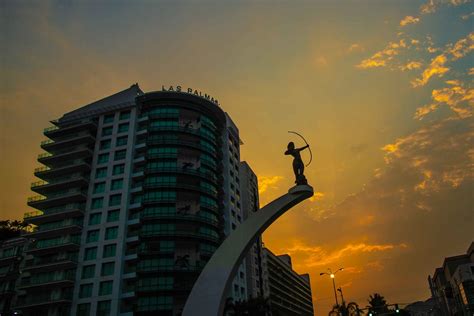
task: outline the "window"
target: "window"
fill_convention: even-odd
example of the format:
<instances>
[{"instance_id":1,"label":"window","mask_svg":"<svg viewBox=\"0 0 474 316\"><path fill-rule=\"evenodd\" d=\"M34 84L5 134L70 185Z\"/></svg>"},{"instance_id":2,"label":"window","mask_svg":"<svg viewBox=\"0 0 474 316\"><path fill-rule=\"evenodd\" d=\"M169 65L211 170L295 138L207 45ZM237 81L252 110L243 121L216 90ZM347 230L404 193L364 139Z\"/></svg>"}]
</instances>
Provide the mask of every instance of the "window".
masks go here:
<instances>
[{"instance_id":1,"label":"window","mask_svg":"<svg viewBox=\"0 0 474 316\"><path fill-rule=\"evenodd\" d=\"M91 297L92 295L93 284L82 284L80 287L79 298L84 298Z\"/></svg>"},{"instance_id":2,"label":"window","mask_svg":"<svg viewBox=\"0 0 474 316\"><path fill-rule=\"evenodd\" d=\"M84 254L84 260L92 260L96 259L97 255L97 247L93 247L89 248L86 248Z\"/></svg>"},{"instance_id":3,"label":"window","mask_svg":"<svg viewBox=\"0 0 474 316\"><path fill-rule=\"evenodd\" d=\"M173 297L169 296L145 296L143 297L139 297L138 300L138 309L142 311L146 311L167 310L172 310L173 306Z\"/></svg>"},{"instance_id":4,"label":"window","mask_svg":"<svg viewBox=\"0 0 474 316\"><path fill-rule=\"evenodd\" d=\"M96 179L97 179L101 178L106 177L107 173L107 167L103 167L105 168L100 168L96 169Z\"/></svg>"},{"instance_id":5,"label":"window","mask_svg":"<svg viewBox=\"0 0 474 316\"><path fill-rule=\"evenodd\" d=\"M125 159L126 155L126 150L124 149L125 150L120 150L115 152L114 157L114 159L115 161Z\"/></svg>"},{"instance_id":6,"label":"window","mask_svg":"<svg viewBox=\"0 0 474 316\"><path fill-rule=\"evenodd\" d=\"M88 231L87 234L86 243L97 242L99 238L99 230L90 230L92 231Z\"/></svg>"},{"instance_id":7,"label":"window","mask_svg":"<svg viewBox=\"0 0 474 316\"><path fill-rule=\"evenodd\" d=\"M108 276L113 274L114 272L114 262L106 262L108 263L103 263L102 266L101 272L101 276Z\"/></svg>"},{"instance_id":8,"label":"window","mask_svg":"<svg viewBox=\"0 0 474 316\"><path fill-rule=\"evenodd\" d=\"M105 124L110 123L114 121L114 118L115 114L111 114L104 116L104 118L103 123Z\"/></svg>"},{"instance_id":9,"label":"window","mask_svg":"<svg viewBox=\"0 0 474 316\"><path fill-rule=\"evenodd\" d=\"M108 240L117 238L118 231L118 227L110 227L106 229L105 238L105 240Z\"/></svg>"},{"instance_id":10,"label":"window","mask_svg":"<svg viewBox=\"0 0 474 316\"><path fill-rule=\"evenodd\" d=\"M119 220L120 210L111 210L113 211L109 211L107 215L107 222L112 222L117 221Z\"/></svg>"},{"instance_id":11,"label":"window","mask_svg":"<svg viewBox=\"0 0 474 316\"><path fill-rule=\"evenodd\" d=\"M107 153L103 153L105 154L100 154L98 157L98 163L104 163L108 162L109 156L109 154Z\"/></svg>"},{"instance_id":12,"label":"window","mask_svg":"<svg viewBox=\"0 0 474 316\"><path fill-rule=\"evenodd\" d=\"M113 128L111 125L110 127L106 127L102 129L102 136L107 136L112 134Z\"/></svg>"},{"instance_id":13,"label":"window","mask_svg":"<svg viewBox=\"0 0 474 316\"><path fill-rule=\"evenodd\" d=\"M77 311L76 316L89 316L90 314L90 303L81 303L83 304L78 304L77 309Z\"/></svg>"},{"instance_id":14,"label":"window","mask_svg":"<svg viewBox=\"0 0 474 316\"><path fill-rule=\"evenodd\" d=\"M124 173L124 169L125 165L123 164L119 164L121 165L115 165L113 168L113 175L123 174Z\"/></svg>"},{"instance_id":15,"label":"window","mask_svg":"<svg viewBox=\"0 0 474 316\"><path fill-rule=\"evenodd\" d=\"M123 111L125 112L121 112L120 115L119 119L122 120L129 119L130 117L130 113L131 115L130 111Z\"/></svg>"},{"instance_id":16,"label":"window","mask_svg":"<svg viewBox=\"0 0 474 316\"><path fill-rule=\"evenodd\" d=\"M175 247L175 242L173 241L160 241L160 251L166 252L167 251L174 251Z\"/></svg>"},{"instance_id":17,"label":"window","mask_svg":"<svg viewBox=\"0 0 474 316\"><path fill-rule=\"evenodd\" d=\"M111 140L109 139L105 140L102 140L100 143L100 148L101 150L108 149L111 147Z\"/></svg>"},{"instance_id":18,"label":"window","mask_svg":"<svg viewBox=\"0 0 474 316\"><path fill-rule=\"evenodd\" d=\"M115 256L116 250L116 246L115 244L111 244L109 245L105 245L103 249L103 258L105 258Z\"/></svg>"},{"instance_id":19,"label":"window","mask_svg":"<svg viewBox=\"0 0 474 316\"><path fill-rule=\"evenodd\" d=\"M127 123L122 123L124 124L120 124L118 128L118 133L127 132L129 128L129 124Z\"/></svg>"},{"instance_id":20,"label":"window","mask_svg":"<svg viewBox=\"0 0 474 316\"><path fill-rule=\"evenodd\" d=\"M116 146L122 146L127 144L128 140L128 136L121 136L123 137L118 137L116 141Z\"/></svg>"},{"instance_id":21,"label":"window","mask_svg":"<svg viewBox=\"0 0 474 316\"><path fill-rule=\"evenodd\" d=\"M99 198L93 198L92 201L91 205L91 209L97 209L102 207L103 205L103 198L101 197Z\"/></svg>"},{"instance_id":22,"label":"window","mask_svg":"<svg viewBox=\"0 0 474 316\"><path fill-rule=\"evenodd\" d=\"M99 291L99 295L108 295L112 293L112 291L113 281L105 281L100 283Z\"/></svg>"},{"instance_id":23,"label":"window","mask_svg":"<svg viewBox=\"0 0 474 316\"><path fill-rule=\"evenodd\" d=\"M95 274L95 265L87 265L89 266L84 266L82 270L82 279L93 278Z\"/></svg>"},{"instance_id":24,"label":"window","mask_svg":"<svg viewBox=\"0 0 474 316\"><path fill-rule=\"evenodd\" d=\"M120 205L121 201L121 196L123 195L119 194L115 194L117 195L111 195L109 199L109 206L113 206Z\"/></svg>"},{"instance_id":25,"label":"window","mask_svg":"<svg viewBox=\"0 0 474 316\"><path fill-rule=\"evenodd\" d=\"M123 184L123 179L116 179L111 182L111 190L117 190L122 188Z\"/></svg>"},{"instance_id":26,"label":"window","mask_svg":"<svg viewBox=\"0 0 474 316\"><path fill-rule=\"evenodd\" d=\"M94 188L93 193L103 193L105 190L105 182L99 182L101 183L96 183L94 184Z\"/></svg>"},{"instance_id":27,"label":"window","mask_svg":"<svg viewBox=\"0 0 474 316\"><path fill-rule=\"evenodd\" d=\"M107 301L99 301L97 307L97 316L108 316L110 315L111 305L111 301L109 300Z\"/></svg>"},{"instance_id":28,"label":"window","mask_svg":"<svg viewBox=\"0 0 474 316\"><path fill-rule=\"evenodd\" d=\"M94 214L90 214L89 219L89 225L95 225L100 224L101 220L101 213L92 213Z\"/></svg>"}]
</instances>

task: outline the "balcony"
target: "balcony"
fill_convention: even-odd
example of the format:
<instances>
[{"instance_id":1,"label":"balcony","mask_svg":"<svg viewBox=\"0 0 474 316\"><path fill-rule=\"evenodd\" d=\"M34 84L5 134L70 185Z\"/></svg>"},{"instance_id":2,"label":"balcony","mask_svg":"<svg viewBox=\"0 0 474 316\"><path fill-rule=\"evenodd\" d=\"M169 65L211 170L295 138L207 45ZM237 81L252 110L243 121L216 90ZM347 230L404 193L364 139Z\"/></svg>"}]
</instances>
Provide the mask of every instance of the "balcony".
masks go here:
<instances>
[{"instance_id":1,"label":"balcony","mask_svg":"<svg viewBox=\"0 0 474 316\"><path fill-rule=\"evenodd\" d=\"M215 145L217 145L216 137L215 136L213 137L210 135L201 131L200 129L189 128L177 126L161 126L159 127L149 126L148 129L149 132L172 132L176 133L176 132L189 134L201 137L202 138L213 143Z\"/></svg>"},{"instance_id":2,"label":"balcony","mask_svg":"<svg viewBox=\"0 0 474 316\"><path fill-rule=\"evenodd\" d=\"M51 208L62 204L78 202L85 201L87 197L87 192L80 189L76 188L74 189L70 189L63 191L57 193L57 194L45 196L39 195L28 198L27 203L30 206L41 210L47 208Z\"/></svg>"},{"instance_id":3,"label":"balcony","mask_svg":"<svg viewBox=\"0 0 474 316\"><path fill-rule=\"evenodd\" d=\"M89 178L85 176L81 173L78 173L70 175L72 176L51 179L50 181L38 181L31 183L31 190L40 194L47 194L50 192L56 191L59 189L64 189L81 186L79 187L87 186L89 182Z\"/></svg>"},{"instance_id":4,"label":"balcony","mask_svg":"<svg viewBox=\"0 0 474 316\"><path fill-rule=\"evenodd\" d=\"M77 261L78 257L76 253L76 255L67 255L60 254L56 255L51 255L53 256L48 255L44 257L40 258L35 258L31 265L26 265L23 269L23 271L35 272L38 271L47 271L62 270L71 269L77 266Z\"/></svg>"},{"instance_id":5,"label":"balcony","mask_svg":"<svg viewBox=\"0 0 474 316\"><path fill-rule=\"evenodd\" d=\"M52 226L47 224L41 225L31 232L26 234L25 237L34 238L44 238L51 237L55 235L66 235L79 233L82 229L82 224L83 220L79 220L70 218L68 218Z\"/></svg>"},{"instance_id":6,"label":"balcony","mask_svg":"<svg viewBox=\"0 0 474 316\"><path fill-rule=\"evenodd\" d=\"M52 126L44 129L43 134L49 138L54 139L58 138L63 137L68 134L75 133L86 130L91 131L95 135L94 131L97 129L97 123L91 120L87 119L75 124L62 127L56 126Z\"/></svg>"},{"instance_id":7,"label":"balcony","mask_svg":"<svg viewBox=\"0 0 474 316\"><path fill-rule=\"evenodd\" d=\"M61 271L61 272L56 271L51 273L36 275L32 277L27 279L22 279L19 287L23 289L36 287L40 287L44 289L48 287L55 287L73 285L75 278L75 273Z\"/></svg>"},{"instance_id":8,"label":"balcony","mask_svg":"<svg viewBox=\"0 0 474 316\"><path fill-rule=\"evenodd\" d=\"M55 177L59 177L67 174L81 172L89 172L91 167L90 164L83 159L77 159L68 162L64 165L52 168L45 166L34 169L34 175L41 179L47 180Z\"/></svg>"},{"instance_id":9,"label":"balcony","mask_svg":"<svg viewBox=\"0 0 474 316\"><path fill-rule=\"evenodd\" d=\"M185 267L181 267L174 265L166 266L162 265L150 266L143 266L139 263L137 266L137 273L148 273L165 272L180 273L178 272L185 273L198 273L202 272L203 266L195 265L189 265Z\"/></svg>"},{"instance_id":10,"label":"balcony","mask_svg":"<svg viewBox=\"0 0 474 316\"><path fill-rule=\"evenodd\" d=\"M164 220L173 221L177 220L178 222L185 221L196 222L208 224L214 227L215 227L219 226L219 222L216 220L197 215L191 215L169 214L154 214L152 213L148 214L145 212L141 212L140 217L143 220Z\"/></svg>"},{"instance_id":11,"label":"balcony","mask_svg":"<svg viewBox=\"0 0 474 316\"><path fill-rule=\"evenodd\" d=\"M192 239L197 239L212 242L219 245L220 238L209 234L185 231L140 231L140 237L145 239L149 238L164 237L170 237L174 239L183 239L187 240Z\"/></svg>"},{"instance_id":12,"label":"balcony","mask_svg":"<svg viewBox=\"0 0 474 316\"><path fill-rule=\"evenodd\" d=\"M67 151L59 152L52 154L47 152L38 155L38 161L43 164L50 166L65 161L72 159L84 158L92 156L93 151L87 146L78 146Z\"/></svg>"},{"instance_id":13,"label":"balcony","mask_svg":"<svg viewBox=\"0 0 474 316\"><path fill-rule=\"evenodd\" d=\"M47 295L43 295L44 291L43 293L38 293L38 295L29 295L24 297L20 297L14 309L26 310L27 309L33 309L33 310L43 306L51 305L55 305L72 304L72 294L63 293L59 295L52 295L48 293Z\"/></svg>"},{"instance_id":14,"label":"balcony","mask_svg":"<svg viewBox=\"0 0 474 316\"><path fill-rule=\"evenodd\" d=\"M69 147L78 145L83 144L89 144L95 142L95 136L94 136L87 132L81 132L79 133L73 134L66 138L57 139L56 141L50 140L52 139L45 140L41 142L41 148L49 152L55 152L53 151L64 149L65 147Z\"/></svg>"},{"instance_id":15,"label":"balcony","mask_svg":"<svg viewBox=\"0 0 474 316\"><path fill-rule=\"evenodd\" d=\"M148 167L145 169L147 174L160 174L164 173L179 174L183 174L197 176L203 179L211 181L215 184L219 184L217 182L217 178L215 174L210 172L205 172L198 169L182 168L152 168Z\"/></svg>"},{"instance_id":16,"label":"balcony","mask_svg":"<svg viewBox=\"0 0 474 316\"><path fill-rule=\"evenodd\" d=\"M143 185L144 189L162 188L164 189L169 188L177 189L190 190L196 191L200 193L203 193L209 195L214 198L217 198L217 190L213 190L206 188L203 187L198 184L196 185L180 183L164 183L154 182L156 183L145 182Z\"/></svg>"},{"instance_id":17,"label":"balcony","mask_svg":"<svg viewBox=\"0 0 474 316\"><path fill-rule=\"evenodd\" d=\"M199 142L193 141L187 141L175 139L166 139L162 137L150 137L147 139L147 143L151 145L168 145L166 144L184 146L200 150L201 151L205 152L215 157L216 159L217 155L217 152L215 148L208 147L206 146L202 146Z\"/></svg>"},{"instance_id":18,"label":"balcony","mask_svg":"<svg viewBox=\"0 0 474 316\"><path fill-rule=\"evenodd\" d=\"M75 250L79 249L80 243L80 238L76 237L72 237L68 236L69 237L55 239L51 240L41 240L37 242L30 245L27 251L30 253L38 254L54 252L59 252L64 251Z\"/></svg>"},{"instance_id":19,"label":"balcony","mask_svg":"<svg viewBox=\"0 0 474 316\"><path fill-rule=\"evenodd\" d=\"M66 205L52 208L41 211L37 211L29 212L24 214L24 220L28 223L36 225L39 225L43 223L48 222L59 220L67 218L83 216L84 215L85 205L81 203L72 203Z\"/></svg>"}]
</instances>

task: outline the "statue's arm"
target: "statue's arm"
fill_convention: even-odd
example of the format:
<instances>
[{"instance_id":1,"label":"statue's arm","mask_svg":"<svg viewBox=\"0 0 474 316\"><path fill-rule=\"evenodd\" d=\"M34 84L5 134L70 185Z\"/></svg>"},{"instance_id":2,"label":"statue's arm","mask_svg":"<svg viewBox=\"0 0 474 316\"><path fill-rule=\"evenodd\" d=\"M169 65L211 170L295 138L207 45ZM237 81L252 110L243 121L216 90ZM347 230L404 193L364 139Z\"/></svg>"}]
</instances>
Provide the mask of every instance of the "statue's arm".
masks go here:
<instances>
[{"instance_id":1,"label":"statue's arm","mask_svg":"<svg viewBox=\"0 0 474 316\"><path fill-rule=\"evenodd\" d=\"M307 145L303 147L296 149L299 151L301 151L309 147L309 145Z\"/></svg>"},{"instance_id":2,"label":"statue's arm","mask_svg":"<svg viewBox=\"0 0 474 316\"><path fill-rule=\"evenodd\" d=\"M287 155L291 155L291 153L288 149L287 152L286 150L284 154Z\"/></svg>"}]
</instances>

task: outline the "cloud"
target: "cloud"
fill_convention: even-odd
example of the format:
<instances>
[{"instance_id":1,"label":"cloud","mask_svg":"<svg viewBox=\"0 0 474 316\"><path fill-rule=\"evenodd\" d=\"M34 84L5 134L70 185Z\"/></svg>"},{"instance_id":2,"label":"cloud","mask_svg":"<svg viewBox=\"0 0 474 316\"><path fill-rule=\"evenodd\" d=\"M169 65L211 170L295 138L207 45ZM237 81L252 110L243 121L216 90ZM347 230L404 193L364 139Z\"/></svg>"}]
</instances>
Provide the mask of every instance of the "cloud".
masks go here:
<instances>
[{"instance_id":1,"label":"cloud","mask_svg":"<svg viewBox=\"0 0 474 316\"><path fill-rule=\"evenodd\" d=\"M441 77L447 72L451 69L444 65L447 63L447 57L443 54L441 54L432 59L430 64L423 72L420 78L416 79L411 82L413 87L417 87L424 86L430 79L430 78L434 76Z\"/></svg>"},{"instance_id":2,"label":"cloud","mask_svg":"<svg viewBox=\"0 0 474 316\"><path fill-rule=\"evenodd\" d=\"M350 45L348 49L348 52L361 52L365 50L363 46L361 44L357 43L354 43Z\"/></svg>"},{"instance_id":3,"label":"cloud","mask_svg":"<svg viewBox=\"0 0 474 316\"><path fill-rule=\"evenodd\" d=\"M415 24L419 22L420 20L419 18L411 16L407 16L401 20L399 24L400 24L401 27L403 27L410 24Z\"/></svg>"},{"instance_id":4,"label":"cloud","mask_svg":"<svg viewBox=\"0 0 474 316\"><path fill-rule=\"evenodd\" d=\"M415 61L411 61L406 64L399 67L402 71L418 69L421 68L422 64L422 62Z\"/></svg>"},{"instance_id":5,"label":"cloud","mask_svg":"<svg viewBox=\"0 0 474 316\"><path fill-rule=\"evenodd\" d=\"M451 47L446 51L449 53L453 56L451 60L456 60L461 58L465 56L474 49L474 33L470 33L467 37L459 40Z\"/></svg>"},{"instance_id":6,"label":"cloud","mask_svg":"<svg viewBox=\"0 0 474 316\"><path fill-rule=\"evenodd\" d=\"M391 42L382 50L374 54L369 58L362 61L356 66L357 68L364 69L382 67L386 66L388 62L392 60L395 56L399 54L400 50L407 47L406 41L402 39L398 42Z\"/></svg>"},{"instance_id":7,"label":"cloud","mask_svg":"<svg viewBox=\"0 0 474 316\"><path fill-rule=\"evenodd\" d=\"M268 189L273 188L277 188L276 184L282 180L284 178L281 176L259 176L258 179L259 194L261 194L265 193Z\"/></svg>"},{"instance_id":8,"label":"cloud","mask_svg":"<svg viewBox=\"0 0 474 316\"><path fill-rule=\"evenodd\" d=\"M284 250L291 255L296 255L305 257L304 262L305 267L313 267L328 266L336 262L340 262L342 258L369 252L376 252L393 250L399 248L407 248L406 244L395 245L393 244L378 244L356 243L351 243L346 245L339 249L331 251L324 249L320 246L311 246L301 241L297 241L293 244L294 245Z\"/></svg>"},{"instance_id":9,"label":"cloud","mask_svg":"<svg viewBox=\"0 0 474 316\"><path fill-rule=\"evenodd\" d=\"M414 118L420 120L430 113L432 113L443 105L446 106L460 118L466 118L473 115L474 105L474 89L464 87L464 83L458 80L449 80L445 81L446 87L439 89L434 89L431 96L433 103L424 106L417 109Z\"/></svg>"},{"instance_id":10,"label":"cloud","mask_svg":"<svg viewBox=\"0 0 474 316\"><path fill-rule=\"evenodd\" d=\"M462 21L463 20L467 20L471 17L474 16L474 12L471 12L471 13L464 15L461 16Z\"/></svg>"},{"instance_id":11,"label":"cloud","mask_svg":"<svg viewBox=\"0 0 474 316\"><path fill-rule=\"evenodd\" d=\"M439 7L443 5L457 6L470 2L470 0L428 0L426 3L420 6L420 13L423 14L428 14L436 12Z\"/></svg>"},{"instance_id":12,"label":"cloud","mask_svg":"<svg viewBox=\"0 0 474 316\"><path fill-rule=\"evenodd\" d=\"M315 192L313 196L309 198L309 201L313 202L322 200L324 197L326 195L322 192Z\"/></svg>"}]
</instances>

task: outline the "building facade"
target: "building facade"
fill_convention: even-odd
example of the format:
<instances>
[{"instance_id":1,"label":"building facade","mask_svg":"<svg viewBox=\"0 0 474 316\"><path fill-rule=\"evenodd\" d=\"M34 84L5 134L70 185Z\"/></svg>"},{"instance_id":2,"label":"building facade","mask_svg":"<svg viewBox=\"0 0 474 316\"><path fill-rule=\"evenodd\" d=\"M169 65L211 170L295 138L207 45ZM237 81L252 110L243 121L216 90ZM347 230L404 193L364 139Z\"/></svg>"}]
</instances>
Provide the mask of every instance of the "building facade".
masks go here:
<instances>
[{"instance_id":1,"label":"building facade","mask_svg":"<svg viewBox=\"0 0 474 316\"><path fill-rule=\"evenodd\" d=\"M239 131L228 115L207 95L202 96L196 91L180 92L172 88L146 94L135 84L128 89L65 114L43 132L47 139L40 144L45 151L37 157L44 166L35 169L35 175L41 180L32 184L32 190L40 194L28 200L28 205L38 210L25 214L25 221L37 227L27 237L34 242L26 249L24 272L19 287L21 293L15 308L25 315L123 315L141 314L179 315L192 286L203 267L225 237L233 231L245 218L241 196ZM246 261L237 272L230 295L234 301L244 300L248 297Z\"/></svg>"},{"instance_id":2,"label":"building facade","mask_svg":"<svg viewBox=\"0 0 474 316\"><path fill-rule=\"evenodd\" d=\"M263 277L267 279L268 285L268 298L270 305L271 312L273 316L309 316L314 314L309 274L304 274L300 275L292 269L291 257L288 255L281 255L277 256L271 252L268 248L263 248L264 258L263 268L265 272Z\"/></svg>"},{"instance_id":3,"label":"building facade","mask_svg":"<svg viewBox=\"0 0 474 316\"><path fill-rule=\"evenodd\" d=\"M435 309L439 315L462 316L470 316L474 314L474 241L470 246L465 254L445 258L442 267L436 269L432 277L428 276L428 280L433 299L435 303Z\"/></svg>"}]
</instances>

